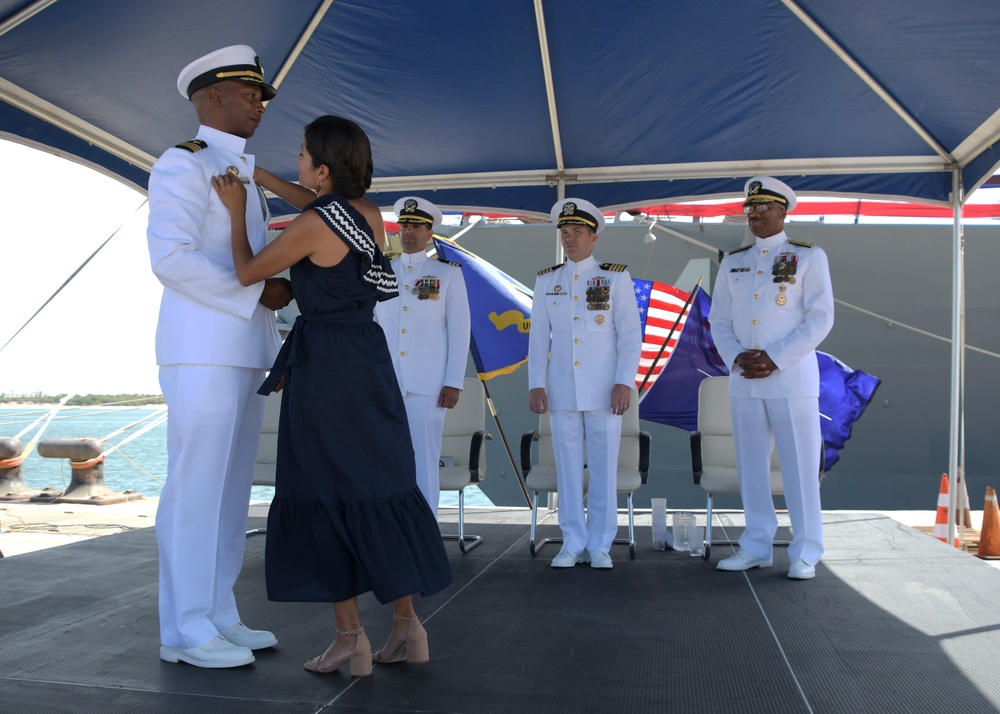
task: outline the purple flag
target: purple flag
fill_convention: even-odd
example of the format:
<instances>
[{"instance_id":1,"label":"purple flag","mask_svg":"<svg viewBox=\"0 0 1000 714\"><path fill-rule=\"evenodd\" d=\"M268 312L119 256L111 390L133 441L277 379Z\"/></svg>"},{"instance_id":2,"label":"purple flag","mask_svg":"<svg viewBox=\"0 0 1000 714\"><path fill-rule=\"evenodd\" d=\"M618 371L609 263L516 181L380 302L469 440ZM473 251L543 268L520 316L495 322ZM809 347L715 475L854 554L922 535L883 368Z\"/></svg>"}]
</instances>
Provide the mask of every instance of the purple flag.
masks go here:
<instances>
[{"instance_id":1,"label":"purple flag","mask_svg":"<svg viewBox=\"0 0 1000 714\"><path fill-rule=\"evenodd\" d=\"M640 402L640 418L692 431L697 430L698 389L702 380L709 376L723 376L729 373L717 351L710 333L707 317L712 302L705 292L699 289L692 303L684 326L672 355L656 382Z\"/></svg>"},{"instance_id":2,"label":"purple flag","mask_svg":"<svg viewBox=\"0 0 1000 714\"><path fill-rule=\"evenodd\" d=\"M705 377L729 375L729 371L716 350L707 319L711 305L711 298L699 289L690 309L688 317L673 354L656 382L640 403L640 418L692 431L697 429L698 388ZM825 449L825 468L827 472L839 459L839 452L851 435L853 424L863 413L880 383L879 379L860 370L853 370L829 354L817 351L820 374L820 423Z\"/></svg>"}]
</instances>

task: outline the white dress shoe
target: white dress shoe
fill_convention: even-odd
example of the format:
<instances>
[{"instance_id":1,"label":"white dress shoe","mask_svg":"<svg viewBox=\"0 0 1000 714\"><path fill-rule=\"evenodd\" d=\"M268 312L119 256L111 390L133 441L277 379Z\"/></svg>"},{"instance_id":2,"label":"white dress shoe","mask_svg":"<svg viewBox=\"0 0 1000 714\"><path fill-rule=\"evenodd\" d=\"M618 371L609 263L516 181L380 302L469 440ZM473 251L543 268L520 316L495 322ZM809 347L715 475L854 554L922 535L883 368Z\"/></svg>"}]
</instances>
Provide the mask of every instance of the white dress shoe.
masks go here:
<instances>
[{"instance_id":1,"label":"white dress shoe","mask_svg":"<svg viewBox=\"0 0 1000 714\"><path fill-rule=\"evenodd\" d=\"M278 644L276 637L271 632L263 630L253 630L247 627L243 623L239 622L231 626L220 630L219 634L231 643L238 646L247 648L251 650L257 650L274 646Z\"/></svg>"},{"instance_id":2,"label":"white dress shoe","mask_svg":"<svg viewBox=\"0 0 1000 714\"><path fill-rule=\"evenodd\" d=\"M805 580L815 578L815 566L807 563L803 560L798 560L792 563L788 572L788 577L792 579Z\"/></svg>"},{"instance_id":3,"label":"white dress shoe","mask_svg":"<svg viewBox=\"0 0 1000 714\"><path fill-rule=\"evenodd\" d=\"M613 563L609 554L604 552L596 551L588 551L589 558L591 567L597 569L609 569L613 568Z\"/></svg>"},{"instance_id":4,"label":"white dress shoe","mask_svg":"<svg viewBox=\"0 0 1000 714\"><path fill-rule=\"evenodd\" d=\"M586 563L587 559L584 554L579 554L563 550L551 561L551 568L571 568L580 563Z\"/></svg>"},{"instance_id":5,"label":"white dress shoe","mask_svg":"<svg viewBox=\"0 0 1000 714\"><path fill-rule=\"evenodd\" d=\"M717 565L717 569L725 571L743 571L758 567L770 567L773 563L772 558L760 558L742 549L731 557L721 560Z\"/></svg>"},{"instance_id":6,"label":"white dress shoe","mask_svg":"<svg viewBox=\"0 0 1000 714\"><path fill-rule=\"evenodd\" d=\"M189 648L177 648L164 646L160 647L160 658L166 662L175 663L183 661L194 666L205 668L226 668L242 666L253 663L255 659L254 654L248 648L235 645L221 636L217 636L201 646Z\"/></svg>"}]
</instances>

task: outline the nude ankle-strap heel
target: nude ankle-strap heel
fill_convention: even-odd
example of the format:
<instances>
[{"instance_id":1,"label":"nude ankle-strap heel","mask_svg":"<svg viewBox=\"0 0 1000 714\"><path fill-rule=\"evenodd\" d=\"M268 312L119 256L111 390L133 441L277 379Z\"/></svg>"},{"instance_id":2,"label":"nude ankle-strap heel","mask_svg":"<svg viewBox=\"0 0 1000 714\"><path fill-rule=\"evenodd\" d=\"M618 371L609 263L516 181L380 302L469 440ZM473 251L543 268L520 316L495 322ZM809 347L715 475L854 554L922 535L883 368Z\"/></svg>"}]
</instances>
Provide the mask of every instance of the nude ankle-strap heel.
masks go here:
<instances>
[{"instance_id":1,"label":"nude ankle-strap heel","mask_svg":"<svg viewBox=\"0 0 1000 714\"><path fill-rule=\"evenodd\" d=\"M321 667L322 656L309 659L304 665L307 670L320 673L329 673L338 669L345 661L350 660L350 674L354 677L363 677L372 675L372 655L371 646L363 627L351 630L337 630L337 636L356 636L355 649L350 653L333 662ZM327 651L337 645L335 640Z\"/></svg>"},{"instance_id":2,"label":"nude ankle-strap heel","mask_svg":"<svg viewBox=\"0 0 1000 714\"><path fill-rule=\"evenodd\" d=\"M359 677L370 676L372 673L372 667L371 646L363 627L354 630L344 631L338 631L338 635L357 635L357 642L354 652L350 657L350 673L352 677Z\"/></svg>"},{"instance_id":3,"label":"nude ankle-strap heel","mask_svg":"<svg viewBox=\"0 0 1000 714\"><path fill-rule=\"evenodd\" d=\"M405 640L394 652L388 653L384 648L372 656L372 661L384 664L405 661L411 663L425 663L429 661L429 651L427 633L416 616L410 617L394 615L394 619L409 622Z\"/></svg>"}]
</instances>

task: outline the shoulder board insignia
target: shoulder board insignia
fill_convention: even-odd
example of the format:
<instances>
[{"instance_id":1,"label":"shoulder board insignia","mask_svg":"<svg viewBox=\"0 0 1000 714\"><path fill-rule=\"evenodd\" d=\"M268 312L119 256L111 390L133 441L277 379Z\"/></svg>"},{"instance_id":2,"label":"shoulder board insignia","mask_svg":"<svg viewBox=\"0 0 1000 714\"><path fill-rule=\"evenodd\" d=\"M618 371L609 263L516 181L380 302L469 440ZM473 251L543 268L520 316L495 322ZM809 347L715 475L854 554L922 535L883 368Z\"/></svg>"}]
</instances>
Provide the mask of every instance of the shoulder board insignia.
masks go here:
<instances>
[{"instance_id":1,"label":"shoulder board insignia","mask_svg":"<svg viewBox=\"0 0 1000 714\"><path fill-rule=\"evenodd\" d=\"M461 267L461 264L457 262L451 261L447 259L442 257L438 257L437 260L442 263L443 263L459 268Z\"/></svg>"},{"instance_id":2,"label":"shoulder board insignia","mask_svg":"<svg viewBox=\"0 0 1000 714\"><path fill-rule=\"evenodd\" d=\"M195 153L203 149L207 148L207 144L205 141L198 139L194 139L182 143L175 146L175 148L183 149L192 153Z\"/></svg>"},{"instance_id":3,"label":"shoulder board insignia","mask_svg":"<svg viewBox=\"0 0 1000 714\"><path fill-rule=\"evenodd\" d=\"M563 266L563 262L559 264L545 269L538 272L537 275L543 275L553 271Z\"/></svg>"},{"instance_id":4,"label":"shoulder board insignia","mask_svg":"<svg viewBox=\"0 0 1000 714\"><path fill-rule=\"evenodd\" d=\"M754 244L750 244L734 250L729 252L728 255L732 255L750 249L753 245Z\"/></svg>"},{"instance_id":5,"label":"shoulder board insignia","mask_svg":"<svg viewBox=\"0 0 1000 714\"><path fill-rule=\"evenodd\" d=\"M815 246L815 244L796 240L789 239L789 243L797 246L810 248Z\"/></svg>"},{"instance_id":6,"label":"shoulder board insignia","mask_svg":"<svg viewBox=\"0 0 1000 714\"><path fill-rule=\"evenodd\" d=\"M622 272L628 267L624 264L600 263L600 269L615 272Z\"/></svg>"}]
</instances>

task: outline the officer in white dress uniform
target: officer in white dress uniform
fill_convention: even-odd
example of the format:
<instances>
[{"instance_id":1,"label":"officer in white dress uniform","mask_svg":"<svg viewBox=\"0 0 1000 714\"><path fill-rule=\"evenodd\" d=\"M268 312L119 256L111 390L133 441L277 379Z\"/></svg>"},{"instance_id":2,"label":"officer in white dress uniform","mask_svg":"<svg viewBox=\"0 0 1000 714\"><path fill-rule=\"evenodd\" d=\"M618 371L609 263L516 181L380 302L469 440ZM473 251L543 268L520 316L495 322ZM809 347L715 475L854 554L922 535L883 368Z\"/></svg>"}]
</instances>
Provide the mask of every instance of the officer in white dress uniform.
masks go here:
<instances>
[{"instance_id":1,"label":"officer in white dress uniform","mask_svg":"<svg viewBox=\"0 0 1000 714\"><path fill-rule=\"evenodd\" d=\"M400 298L377 303L376 318L386 334L396 376L403 396L415 455L417 482L433 512L437 514L439 499L439 465L446 410L454 407L458 402L464 382L470 343L470 314L465 282L459 264L446 260L428 258L426 248L442 219L441 211L433 204L419 197L403 197L393 206L398 220L402 254L391 261L400 290Z\"/></svg>"},{"instance_id":2,"label":"officer in white dress uniform","mask_svg":"<svg viewBox=\"0 0 1000 714\"><path fill-rule=\"evenodd\" d=\"M559 230L566 262L539 272L534 289L529 344L529 409L538 414L549 413L557 474L559 524L563 534L563 548L550 564L556 568L570 567L588 561L593 568L605 569L614 567L609 552L617 530L617 467L622 425L621 416L631 403L641 352L641 326L632 280L624 265L596 262L592 250L606 221L596 206L582 199L567 199L557 202L550 213ZM590 478L586 513L584 509L584 441Z\"/></svg>"},{"instance_id":3,"label":"officer in white dress uniform","mask_svg":"<svg viewBox=\"0 0 1000 714\"><path fill-rule=\"evenodd\" d=\"M786 213L796 205L796 195L786 184L771 177L757 176L746 181L744 209L755 243L727 254L720 266L709 321L717 349L731 369L728 388L746 528L740 539L740 552L719 562L719 570L739 571L772 565L772 544L777 525L769 478L771 450L777 446L786 500L794 538L789 548L790 579L811 579L824 550L818 472L822 448L818 406L819 372L815 350L831 330L834 319L834 302L827 257L823 249L790 239L783 230Z\"/></svg>"},{"instance_id":4,"label":"officer in white dress uniform","mask_svg":"<svg viewBox=\"0 0 1000 714\"><path fill-rule=\"evenodd\" d=\"M290 283L276 278L248 287L240 286L232 262L230 216L209 183L216 176L230 172L247 184L247 230L256 251L264 246L269 215L263 195L253 183L254 157L243 150L264 115L263 102L274 96L252 47L240 45L223 48L192 62L180 72L177 83L180 93L193 104L201 125L195 139L167 150L152 168L149 186L148 245L152 269L163 286L156 338L156 353L161 387L169 408L168 443L168 474L155 517L160 569L159 606L162 660L212 668L240 666L255 661L251 650L277 644L271 632L252 630L242 625L232 590L242 566L250 490L262 421L264 398L255 393L280 346L273 311L291 302Z\"/></svg>"}]
</instances>

